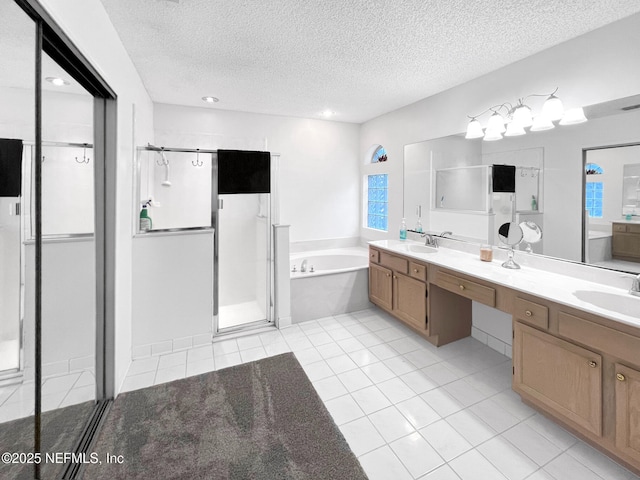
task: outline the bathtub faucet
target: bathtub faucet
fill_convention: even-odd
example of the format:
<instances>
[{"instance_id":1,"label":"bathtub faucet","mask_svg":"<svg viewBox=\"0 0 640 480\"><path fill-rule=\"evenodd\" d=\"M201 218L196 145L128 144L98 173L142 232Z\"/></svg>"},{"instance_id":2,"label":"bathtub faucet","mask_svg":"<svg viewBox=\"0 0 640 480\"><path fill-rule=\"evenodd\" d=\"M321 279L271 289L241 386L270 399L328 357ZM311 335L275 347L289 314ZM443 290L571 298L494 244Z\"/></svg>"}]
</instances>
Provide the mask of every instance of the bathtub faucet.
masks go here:
<instances>
[{"instance_id":1,"label":"bathtub faucet","mask_svg":"<svg viewBox=\"0 0 640 480\"><path fill-rule=\"evenodd\" d=\"M307 270L307 261L308 260L304 259L301 264L300 268L300 272L306 272Z\"/></svg>"}]
</instances>

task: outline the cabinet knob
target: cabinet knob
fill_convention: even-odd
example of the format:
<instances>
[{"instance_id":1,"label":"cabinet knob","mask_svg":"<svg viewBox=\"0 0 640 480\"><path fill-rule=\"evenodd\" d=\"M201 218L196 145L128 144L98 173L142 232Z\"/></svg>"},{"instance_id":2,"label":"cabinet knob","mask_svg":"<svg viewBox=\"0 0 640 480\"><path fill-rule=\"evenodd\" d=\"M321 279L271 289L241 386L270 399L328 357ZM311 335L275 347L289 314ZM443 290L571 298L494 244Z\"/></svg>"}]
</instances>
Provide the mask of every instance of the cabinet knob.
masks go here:
<instances>
[{"instance_id":1,"label":"cabinet knob","mask_svg":"<svg viewBox=\"0 0 640 480\"><path fill-rule=\"evenodd\" d=\"M589 361L589 365L591 368L595 368L597 365L598 364L594 361Z\"/></svg>"},{"instance_id":2,"label":"cabinet knob","mask_svg":"<svg viewBox=\"0 0 640 480\"><path fill-rule=\"evenodd\" d=\"M530 317L534 314L531 311L527 310L526 309L525 314L528 317Z\"/></svg>"},{"instance_id":3,"label":"cabinet knob","mask_svg":"<svg viewBox=\"0 0 640 480\"><path fill-rule=\"evenodd\" d=\"M624 382L626 379L625 375L621 373L617 373L616 375L616 379L619 381Z\"/></svg>"},{"instance_id":4,"label":"cabinet knob","mask_svg":"<svg viewBox=\"0 0 640 480\"><path fill-rule=\"evenodd\" d=\"M395 279L399 278L395 275L392 277Z\"/></svg>"},{"instance_id":5,"label":"cabinet knob","mask_svg":"<svg viewBox=\"0 0 640 480\"><path fill-rule=\"evenodd\" d=\"M386 276L389 277L392 275L388 273L387 272Z\"/></svg>"},{"instance_id":6,"label":"cabinet knob","mask_svg":"<svg viewBox=\"0 0 640 480\"><path fill-rule=\"evenodd\" d=\"M465 286L461 284L459 286L460 290L465 290Z\"/></svg>"},{"instance_id":7,"label":"cabinet knob","mask_svg":"<svg viewBox=\"0 0 640 480\"><path fill-rule=\"evenodd\" d=\"M418 273L418 269L413 269L414 273Z\"/></svg>"}]
</instances>

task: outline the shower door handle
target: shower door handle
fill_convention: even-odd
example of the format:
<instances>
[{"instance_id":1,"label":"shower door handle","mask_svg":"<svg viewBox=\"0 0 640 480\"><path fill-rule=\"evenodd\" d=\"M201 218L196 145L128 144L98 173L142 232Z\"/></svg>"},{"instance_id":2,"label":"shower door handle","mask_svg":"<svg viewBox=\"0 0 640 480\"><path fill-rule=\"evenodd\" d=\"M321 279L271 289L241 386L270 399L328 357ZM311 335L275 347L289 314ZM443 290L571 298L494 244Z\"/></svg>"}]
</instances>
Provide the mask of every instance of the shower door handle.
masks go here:
<instances>
[{"instance_id":1,"label":"shower door handle","mask_svg":"<svg viewBox=\"0 0 640 480\"><path fill-rule=\"evenodd\" d=\"M223 204L224 200L223 199L219 199L218 203L219 203L218 209L220 210L223 209Z\"/></svg>"}]
</instances>

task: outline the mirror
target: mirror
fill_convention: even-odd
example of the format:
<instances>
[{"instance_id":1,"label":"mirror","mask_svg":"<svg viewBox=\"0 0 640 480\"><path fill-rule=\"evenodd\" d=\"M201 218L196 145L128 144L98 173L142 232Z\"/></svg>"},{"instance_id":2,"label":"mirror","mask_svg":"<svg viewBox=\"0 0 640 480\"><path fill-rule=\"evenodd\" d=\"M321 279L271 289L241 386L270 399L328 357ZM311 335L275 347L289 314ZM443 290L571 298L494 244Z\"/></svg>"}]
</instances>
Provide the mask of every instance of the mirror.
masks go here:
<instances>
[{"instance_id":1,"label":"mirror","mask_svg":"<svg viewBox=\"0 0 640 480\"><path fill-rule=\"evenodd\" d=\"M523 242L527 244L525 251L531 253L532 251L531 245L540 242L542 238L542 231L540 227L535 223L530 221L522 221L519 225L522 230L523 234Z\"/></svg>"},{"instance_id":2,"label":"mirror","mask_svg":"<svg viewBox=\"0 0 640 480\"><path fill-rule=\"evenodd\" d=\"M501 225L498 230L498 236L501 242L509 246L508 253L508 260L503 263L502 267L510 269L520 269L520 267L514 260L514 254L513 247L519 244L523 239L523 231L518 223L514 222L508 222Z\"/></svg>"},{"instance_id":3,"label":"mirror","mask_svg":"<svg viewBox=\"0 0 640 480\"><path fill-rule=\"evenodd\" d=\"M479 243L500 244L497 234L499 225L513 221L517 223L532 222L538 225L545 235L536 243L530 243L533 253L574 261L589 261L583 241L585 150L640 142L637 126L640 122L640 109L628 109L640 103L640 94L584 108L588 123L560 127L516 137L508 137L496 142L488 142L481 139L468 140L461 134L429 140L404 146L404 214L409 225L415 223L414 212L417 205L422 205L422 222L424 230L430 232L453 231L456 239ZM486 193L489 203L485 211L475 212L447 208L447 200L440 206L435 194L436 171L465 167L491 166L495 164L516 165L516 193ZM612 193L617 196L616 205L618 219L623 220L621 205L623 195L621 174L620 188ZM627 265L597 264L601 266L626 271L634 271ZM606 234L611 238L612 219L601 228L609 229ZM639 163L640 156L636 156L636 161L623 163Z\"/></svg>"}]
</instances>

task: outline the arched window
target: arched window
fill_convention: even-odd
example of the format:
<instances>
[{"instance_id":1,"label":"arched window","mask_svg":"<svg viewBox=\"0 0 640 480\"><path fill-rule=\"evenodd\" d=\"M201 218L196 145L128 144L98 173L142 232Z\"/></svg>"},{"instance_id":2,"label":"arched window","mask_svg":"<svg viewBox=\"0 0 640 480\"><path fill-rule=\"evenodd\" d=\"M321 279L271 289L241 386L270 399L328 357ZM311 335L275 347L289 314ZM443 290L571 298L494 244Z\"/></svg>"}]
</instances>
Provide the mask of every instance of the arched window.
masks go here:
<instances>
[{"instance_id":1,"label":"arched window","mask_svg":"<svg viewBox=\"0 0 640 480\"><path fill-rule=\"evenodd\" d=\"M371 159L371 163L384 162L387 160L387 155L386 151L383 146L378 146L378 147L373 154Z\"/></svg>"}]
</instances>

